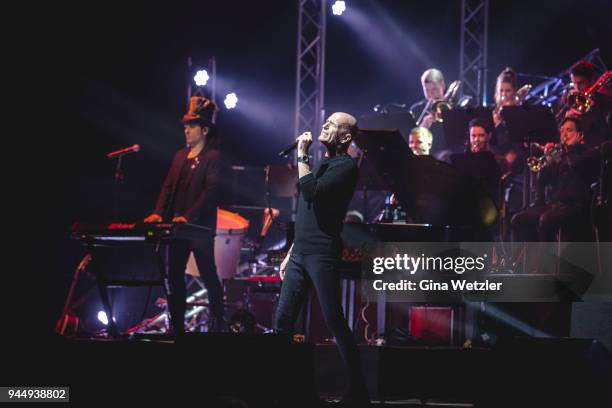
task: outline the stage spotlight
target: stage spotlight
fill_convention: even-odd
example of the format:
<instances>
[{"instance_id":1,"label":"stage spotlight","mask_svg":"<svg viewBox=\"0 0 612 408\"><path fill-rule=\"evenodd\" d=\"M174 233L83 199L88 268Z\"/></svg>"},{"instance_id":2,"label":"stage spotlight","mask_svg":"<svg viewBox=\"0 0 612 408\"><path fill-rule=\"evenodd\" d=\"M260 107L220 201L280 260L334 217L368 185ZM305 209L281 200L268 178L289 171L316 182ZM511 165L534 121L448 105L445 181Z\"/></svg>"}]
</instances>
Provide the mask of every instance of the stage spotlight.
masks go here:
<instances>
[{"instance_id":1,"label":"stage spotlight","mask_svg":"<svg viewBox=\"0 0 612 408\"><path fill-rule=\"evenodd\" d=\"M345 1L335 1L333 5L332 6L332 13L339 16L343 14L343 13L346 9L346 6Z\"/></svg>"},{"instance_id":2,"label":"stage spotlight","mask_svg":"<svg viewBox=\"0 0 612 408\"><path fill-rule=\"evenodd\" d=\"M206 70L199 70L194 77L194 80L197 86L205 86L209 79L209 76Z\"/></svg>"},{"instance_id":3,"label":"stage spotlight","mask_svg":"<svg viewBox=\"0 0 612 408\"><path fill-rule=\"evenodd\" d=\"M106 325L108 325L108 318L105 312L103 311L99 311L97 315L98 320L103 324Z\"/></svg>"},{"instance_id":4,"label":"stage spotlight","mask_svg":"<svg viewBox=\"0 0 612 408\"><path fill-rule=\"evenodd\" d=\"M232 109L236 107L238 100L237 96L234 92L227 94L224 101L225 107L228 109Z\"/></svg>"}]
</instances>

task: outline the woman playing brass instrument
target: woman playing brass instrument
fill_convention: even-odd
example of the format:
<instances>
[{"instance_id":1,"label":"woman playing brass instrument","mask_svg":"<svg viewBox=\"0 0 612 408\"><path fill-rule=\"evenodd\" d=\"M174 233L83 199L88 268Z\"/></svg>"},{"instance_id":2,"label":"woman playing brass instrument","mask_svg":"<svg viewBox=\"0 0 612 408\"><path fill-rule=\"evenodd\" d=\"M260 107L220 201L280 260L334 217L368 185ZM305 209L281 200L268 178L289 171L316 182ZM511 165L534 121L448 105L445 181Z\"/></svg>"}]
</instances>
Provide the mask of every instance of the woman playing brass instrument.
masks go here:
<instances>
[{"instance_id":1,"label":"woman playing brass instrument","mask_svg":"<svg viewBox=\"0 0 612 408\"><path fill-rule=\"evenodd\" d=\"M515 97L516 93L516 74L510 67L506 67L499 75L497 78L494 98L496 105L493 111L493 117L494 125L496 128L502 124L501 111L503 107L516 105L516 101Z\"/></svg>"},{"instance_id":2,"label":"woman playing brass instrument","mask_svg":"<svg viewBox=\"0 0 612 408\"><path fill-rule=\"evenodd\" d=\"M494 137L491 143L497 154L504 157L507 167L505 171L509 173L505 195L507 211L510 216L523 208L523 187L524 181L523 172L526 160L528 155L522 143L513 143L510 139L508 130L502 116L502 111L505 107L519 105L523 100L531 86L527 85L517 90L517 76L512 68L506 67L497 77L494 96L496 105L492 113L495 128Z\"/></svg>"},{"instance_id":3,"label":"woman playing brass instrument","mask_svg":"<svg viewBox=\"0 0 612 408\"><path fill-rule=\"evenodd\" d=\"M497 78L494 98L496 105L493 111L493 118L495 127L499 127L503 121L501 114L501 110L506 106L513 106L520 105L528 94L532 87L530 84L525 85L517 90L517 77L515 72L510 67L506 67Z\"/></svg>"}]
</instances>

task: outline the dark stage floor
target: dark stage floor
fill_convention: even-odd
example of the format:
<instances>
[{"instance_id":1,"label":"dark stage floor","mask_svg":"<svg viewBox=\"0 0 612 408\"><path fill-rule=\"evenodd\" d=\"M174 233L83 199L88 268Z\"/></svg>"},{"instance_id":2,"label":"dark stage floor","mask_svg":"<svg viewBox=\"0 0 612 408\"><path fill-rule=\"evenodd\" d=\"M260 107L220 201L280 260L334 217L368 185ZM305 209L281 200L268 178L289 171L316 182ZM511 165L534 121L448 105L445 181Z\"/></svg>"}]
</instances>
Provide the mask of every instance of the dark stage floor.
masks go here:
<instances>
[{"instance_id":1,"label":"dark stage floor","mask_svg":"<svg viewBox=\"0 0 612 408\"><path fill-rule=\"evenodd\" d=\"M173 406L192 406L194 401L205 407L245 406L230 404L230 400L240 399L248 403L247 407L303 407L314 393L330 398L339 396L343 390L344 378L336 348L332 345L295 344L284 337L269 335L195 334L177 342L154 340L97 340L60 338L16 340L16 346L4 347L3 384L70 386L71 406L96 403L179 404ZM609 398L610 371L612 366L609 352L596 341L569 339L526 339L501 340L492 349L472 349L413 347L381 347L361 346L361 352L369 389L376 406L416 407L421 406L476 407L521 406L571 406L594 407Z\"/></svg>"}]
</instances>

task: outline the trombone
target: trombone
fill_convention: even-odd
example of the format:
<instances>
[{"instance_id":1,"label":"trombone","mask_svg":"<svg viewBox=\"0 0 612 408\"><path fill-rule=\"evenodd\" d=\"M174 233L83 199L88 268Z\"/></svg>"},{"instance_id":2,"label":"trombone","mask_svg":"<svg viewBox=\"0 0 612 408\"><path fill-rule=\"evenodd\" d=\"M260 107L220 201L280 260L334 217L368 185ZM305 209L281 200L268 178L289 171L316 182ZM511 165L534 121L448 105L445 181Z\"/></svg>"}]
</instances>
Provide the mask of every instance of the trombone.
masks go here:
<instances>
[{"instance_id":1,"label":"trombone","mask_svg":"<svg viewBox=\"0 0 612 408\"><path fill-rule=\"evenodd\" d=\"M581 113L587 112L592 109L594 103L593 98L595 93L599 92L603 88L612 85L612 71L609 70L603 73L593 85L584 92L580 92L576 90L572 90L568 95L567 103L570 109L574 109Z\"/></svg>"},{"instance_id":2,"label":"trombone","mask_svg":"<svg viewBox=\"0 0 612 408\"><path fill-rule=\"evenodd\" d=\"M450 84L445 94L443 99L437 100L436 101L430 100L427 103L427 104L421 113L417 121L417 126L422 126L423 120L427 114L433 114L434 122L443 122L442 113L447 110L451 110L453 107L452 101L454 98L461 84L461 81L457 80Z\"/></svg>"},{"instance_id":3,"label":"trombone","mask_svg":"<svg viewBox=\"0 0 612 408\"><path fill-rule=\"evenodd\" d=\"M573 109L582 114L591 110L595 103L593 99L595 94L603 88L612 85L612 71L608 70L601 75L593 85L583 92L574 89L568 92L565 97L565 106L559 110L559 111L556 115L556 120L559 121L565 117L566 112Z\"/></svg>"}]
</instances>

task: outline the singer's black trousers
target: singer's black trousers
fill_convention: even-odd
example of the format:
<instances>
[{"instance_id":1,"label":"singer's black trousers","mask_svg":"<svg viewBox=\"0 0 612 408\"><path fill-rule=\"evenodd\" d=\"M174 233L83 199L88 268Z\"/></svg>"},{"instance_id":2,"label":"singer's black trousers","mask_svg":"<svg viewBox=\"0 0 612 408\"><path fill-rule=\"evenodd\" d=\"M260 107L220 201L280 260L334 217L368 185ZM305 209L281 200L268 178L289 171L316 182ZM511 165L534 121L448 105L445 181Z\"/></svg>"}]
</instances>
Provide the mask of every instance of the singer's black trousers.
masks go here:
<instances>
[{"instance_id":1,"label":"singer's black trousers","mask_svg":"<svg viewBox=\"0 0 612 408\"><path fill-rule=\"evenodd\" d=\"M340 279L337 267L338 257L330 254L302 254L292 251L288 262L276 313L275 327L277 332L292 334L300 308L306 301L309 288L313 286L317 293L325 321L327 326L335 338L342 358L347 370L349 384L348 395L355 395L368 396L362 372L358 349L353 333L351 332L343 315L341 304Z\"/></svg>"}]
</instances>

